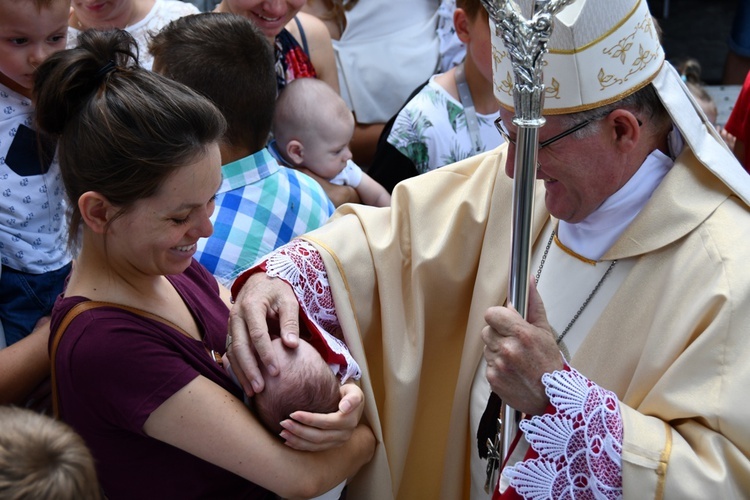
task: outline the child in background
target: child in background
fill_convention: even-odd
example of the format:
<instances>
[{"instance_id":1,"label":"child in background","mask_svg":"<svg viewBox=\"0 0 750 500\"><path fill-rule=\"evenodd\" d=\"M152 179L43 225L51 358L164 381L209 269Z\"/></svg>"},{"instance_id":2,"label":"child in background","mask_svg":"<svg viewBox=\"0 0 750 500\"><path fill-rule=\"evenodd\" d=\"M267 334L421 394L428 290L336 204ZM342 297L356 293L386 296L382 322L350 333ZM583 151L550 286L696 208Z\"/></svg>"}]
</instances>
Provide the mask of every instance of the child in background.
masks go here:
<instances>
[{"instance_id":1,"label":"child in background","mask_svg":"<svg viewBox=\"0 0 750 500\"><path fill-rule=\"evenodd\" d=\"M488 15L479 0L457 0L453 16L454 31L467 50L463 63L445 72L434 76L411 96L405 105L387 124L380 138L374 159L368 171L372 177L390 191L398 182L497 147L503 140L493 124L499 115L499 107L493 93L492 80L492 56Z\"/></svg>"},{"instance_id":2,"label":"child in background","mask_svg":"<svg viewBox=\"0 0 750 500\"><path fill-rule=\"evenodd\" d=\"M153 57L148 50L148 44L151 36L165 26L170 21L186 15L194 14L199 12L198 8L191 3L178 0L120 0L103 2L99 0L73 0L69 21L70 28L68 32L67 47L72 48L77 45L77 38L80 33L87 29L109 30L116 29L124 29L132 35L138 44L139 52L139 62L145 69L152 69Z\"/></svg>"},{"instance_id":3,"label":"child in background","mask_svg":"<svg viewBox=\"0 0 750 500\"><path fill-rule=\"evenodd\" d=\"M69 426L58 420L28 410L10 406L0 406L0 490L0 498L9 499L99 500L101 495L93 459L82 438L75 433Z\"/></svg>"},{"instance_id":4,"label":"child in background","mask_svg":"<svg viewBox=\"0 0 750 500\"><path fill-rule=\"evenodd\" d=\"M227 130L220 146L221 151L223 182L216 195L216 208L210 219L215 226L213 235L199 240L195 258L225 285L230 285L235 277L269 252L297 236L317 228L327 221L334 209L322 187L308 176L280 165L265 146L269 136L277 91L272 48L259 28L247 18L230 13L203 13L184 17L173 21L152 38L149 49L154 56L154 71L186 85L206 96L219 108L227 121Z\"/></svg>"},{"instance_id":5,"label":"child in background","mask_svg":"<svg viewBox=\"0 0 750 500\"><path fill-rule=\"evenodd\" d=\"M50 55L65 48L70 0L0 0L0 124L0 254L2 258L2 272L0 276L0 318L5 334L0 340L0 348L14 343L30 333L39 319L50 313L56 297L62 290L64 280L69 273L71 258L66 249L65 203L59 166L55 156L55 143L38 135L34 128L34 105L32 98L35 69Z\"/></svg>"},{"instance_id":6,"label":"child in background","mask_svg":"<svg viewBox=\"0 0 750 500\"><path fill-rule=\"evenodd\" d=\"M731 151L736 151L736 137L725 128L717 123L719 113L717 105L715 100L707 90L701 77L702 73L702 68L699 61L694 58L687 58L677 63L676 68L686 86L710 122L717 130Z\"/></svg>"},{"instance_id":7,"label":"child in background","mask_svg":"<svg viewBox=\"0 0 750 500\"><path fill-rule=\"evenodd\" d=\"M354 130L354 117L341 97L325 83L314 79L300 79L292 82L283 90L277 101L272 130L275 139L269 148L281 163L336 184L354 187L364 204L381 207L390 205L390 194L351 160L352 155L349 146Z\"/></svg>"}]
</instances>

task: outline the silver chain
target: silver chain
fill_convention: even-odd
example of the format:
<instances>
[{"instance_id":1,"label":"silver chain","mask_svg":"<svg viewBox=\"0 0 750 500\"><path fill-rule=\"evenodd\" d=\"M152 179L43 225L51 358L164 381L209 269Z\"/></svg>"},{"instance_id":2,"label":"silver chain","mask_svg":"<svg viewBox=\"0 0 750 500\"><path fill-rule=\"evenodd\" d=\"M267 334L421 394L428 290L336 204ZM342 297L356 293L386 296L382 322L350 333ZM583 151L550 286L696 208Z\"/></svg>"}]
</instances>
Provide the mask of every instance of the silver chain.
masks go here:
<instances>
[{"instance_id":1,"label":"silver chain","mask_svg":"<svg viewBox=\"0 0 750 500\"><path fill-rule=\"evenodd\" d=\"M561 334L557 338L556 342L559 345L590 302L598 291L619 260L613 260L601 278L575 314ZM555 230L553 230L545 249L538 269L535 278L535 283L538 284L544 265L553 241L556 234Z\"/></svg>"}]
</instances>

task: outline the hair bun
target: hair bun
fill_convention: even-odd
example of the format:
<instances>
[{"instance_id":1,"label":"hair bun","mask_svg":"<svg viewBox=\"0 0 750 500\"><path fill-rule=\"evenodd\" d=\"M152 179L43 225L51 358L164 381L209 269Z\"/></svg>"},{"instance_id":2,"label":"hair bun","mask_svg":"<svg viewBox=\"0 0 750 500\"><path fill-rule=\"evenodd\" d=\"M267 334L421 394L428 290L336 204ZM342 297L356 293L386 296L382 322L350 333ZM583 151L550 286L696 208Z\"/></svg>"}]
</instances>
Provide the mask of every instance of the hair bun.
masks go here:
<instances>
[{"instance_id":1,"label":"hair bun","mask_svg":"<svg viewBox=\"0 0 750 500\"><path fill-rule=\"evenodd\" d=\"M36 120L40 129L51 134L60 134L70 119L117 71L130 71L138 67L138 47L132 35L125 30L99 31L91 29L83 32L78 36L76 48L58 52L49 57L37 70L35 78Z\"/></svg>"}]
</instances>

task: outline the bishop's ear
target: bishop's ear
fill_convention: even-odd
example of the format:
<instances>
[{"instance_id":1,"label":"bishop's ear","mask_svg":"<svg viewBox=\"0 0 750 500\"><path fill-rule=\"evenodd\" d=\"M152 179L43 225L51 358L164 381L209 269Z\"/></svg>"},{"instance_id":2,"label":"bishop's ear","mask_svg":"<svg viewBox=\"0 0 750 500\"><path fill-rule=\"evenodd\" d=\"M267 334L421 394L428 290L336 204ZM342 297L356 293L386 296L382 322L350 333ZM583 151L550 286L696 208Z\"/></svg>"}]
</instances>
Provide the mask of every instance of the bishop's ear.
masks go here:
<instances>
[{"instance_id":1,"label":"bishop's ear","mask_svg":"<svg viewBox=\"0 0 750 500\"><path fill-rule=\"evenodd\" d=\"M605 119L607 124L611 127L614 139L617 145L623 152L627 152L635 148L641 135L641 128L642 124L638 118L630 111L623 109L616 109L609 114Z\"/></svg>"}]
</instances>

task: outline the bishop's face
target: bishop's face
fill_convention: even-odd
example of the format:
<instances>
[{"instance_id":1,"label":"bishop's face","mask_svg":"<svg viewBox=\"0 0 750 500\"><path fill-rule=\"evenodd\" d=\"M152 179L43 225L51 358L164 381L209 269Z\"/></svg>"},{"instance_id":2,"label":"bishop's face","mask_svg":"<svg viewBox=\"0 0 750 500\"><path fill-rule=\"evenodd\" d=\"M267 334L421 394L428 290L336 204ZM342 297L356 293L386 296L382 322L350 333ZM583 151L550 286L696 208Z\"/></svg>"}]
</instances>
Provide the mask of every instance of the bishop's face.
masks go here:
<instances>
[{"instance_id":1,"label":"bishop's face","mask_svg":"<svg viewBox=\"0 0 750 500\"><path fill-rule=\"evenodd\" d=\"M616 148L617 133L608 117L589 123L580 137L575 133L566 136L540 149L538 153L538 162L537 179L543 180L545 189L545 204L549 212L556 218L572 223L580 222L593 212L610 196L622 187L632 174L626 163L632 159L622 157ZM539 140L542 142L566 131L571 126L558 116L547 116L545 125L539 130ZM512 140L517 139L517 127L512 123L513 113L501 107L500 114ZM510 141L505 169L508 176L512 178L515 171L516 146Z\"/></svg>"}]
</instances>

